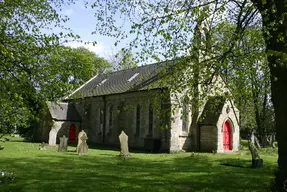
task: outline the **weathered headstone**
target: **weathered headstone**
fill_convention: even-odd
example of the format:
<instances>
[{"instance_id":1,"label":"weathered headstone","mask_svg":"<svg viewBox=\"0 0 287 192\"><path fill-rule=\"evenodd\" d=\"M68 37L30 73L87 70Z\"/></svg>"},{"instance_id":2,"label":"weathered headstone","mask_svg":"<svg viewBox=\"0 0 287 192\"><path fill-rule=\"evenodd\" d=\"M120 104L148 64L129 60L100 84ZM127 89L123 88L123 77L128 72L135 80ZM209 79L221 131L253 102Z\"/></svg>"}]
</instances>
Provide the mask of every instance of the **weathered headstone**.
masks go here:
<instances>
[{"instance_id":1,"label":"weathered headstone","mask_svg":"<svg viewBox=\"0 0 287 192\"><path fill-rule=\"evenodd\" d=\"M119 139L121 147L120 156L121 156L125 158L129 156L130 156L128 146L128 137L123 130L119 136Z\"/></svg>"},{"instance_id":2,"label":"weathered headstone","mask_svg":"<svg viewBox=\"0 0 287 192\"><path fill-rule=\"evenodd\" d=\"M58 147L58 152L67 152L68 144L68 139L64 134L62 138L60 138L60 143Z\"/></svg>"},{"instance_id":3,"label":"weathered headstone","mask_svg":"<svg viewBox=\"0 0 287 192\"><path fill-rule=\"evenodd\" d=\"M78 138L77 151L78 154L78 150L80 145L82 141L80 138L85 134L86 135L85 131L83 129L80 133L79 131Z\"/></svg>"},{"instance_id":4,"label":"weathered headstone","mask_svg":"<svg viewBox=\"0 0 287 192\"><path fill-rule=\"evenodd\" d=\"M43 141L39 146L39 150L47 150L46 145Z\"/></svg>"},{"instance_id":5,"label":"weathered headstone","mask_svg":"<svg viewBox=\"0 0 287 192\"><path fill-rule=\"evenodd\" d=\"M258 150L251 141L248 142L250 153L251 151L252 161L252 168L259 168L263 167L263 159L261 159L258 153Z\"/></svg>"},{"instance_id":6,"label":"weathered headstone","mask_svg":"<svg viewBox=\"0 0 287 192\"><path fill-rule=\"evenodd\" d=\"M77 151L79 155L87 155L88 153L88 147L87 142L86 142L88 138L86 133L83 130L81 135L80 136L81 131L79 134L79 137L77 137L81 140L77 142L79 143L78 144Z\"/></svg>"},{"instance_id":7,"label":"weathered headstone","mask_svg":"<svg viewBox=\"0 0 287 192\"><path fill-rule=\"evenodd\" d=\"M49 133L49 143L48 141L49 145L54 146L56 145L56 141L57 131L55 128L52 128Z\"/></svg>"}]
</instances>

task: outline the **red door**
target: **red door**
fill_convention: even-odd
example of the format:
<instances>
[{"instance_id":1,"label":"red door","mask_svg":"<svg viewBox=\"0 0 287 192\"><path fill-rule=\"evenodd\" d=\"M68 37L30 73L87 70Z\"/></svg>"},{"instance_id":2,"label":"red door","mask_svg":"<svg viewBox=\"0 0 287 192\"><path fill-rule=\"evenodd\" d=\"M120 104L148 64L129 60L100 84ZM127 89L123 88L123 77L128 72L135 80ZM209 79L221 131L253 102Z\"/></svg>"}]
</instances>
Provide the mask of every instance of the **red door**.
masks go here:
<instances>
[{"instance_id":1,"label":"red door","mask_svg":"<svg viewBox=\"0 0 287 192\"><path fill-rule=\"evenodd\" d=\"M231 150L232 149L231 144L231 127L229 122L227 120L224 124L223 131L223 146L225 151Z\"/></svg>"},{"instance_id":2,"label":"red door","mask_svg":"<svg viewBox=\"0 0 287 192\"><path fill-rule=\"evenodd\" d=\"M75 124L71 124L70 126L69 133L69 143L76 143L76 125Z\"/></svg>"}]
</instances>

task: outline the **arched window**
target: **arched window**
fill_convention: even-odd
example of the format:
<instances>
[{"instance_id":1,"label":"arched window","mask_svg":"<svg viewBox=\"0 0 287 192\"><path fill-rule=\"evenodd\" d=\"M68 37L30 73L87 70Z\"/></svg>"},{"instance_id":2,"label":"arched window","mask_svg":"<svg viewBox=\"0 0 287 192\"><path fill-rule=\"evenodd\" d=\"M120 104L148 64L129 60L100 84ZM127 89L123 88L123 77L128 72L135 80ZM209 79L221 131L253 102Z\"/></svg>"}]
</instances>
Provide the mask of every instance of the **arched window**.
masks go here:
<instances>
[{"instance_id":1,"label":"arched window","mask_svg":"<svg viewBox=\"0 0 287 192\"><path fill-rule=\"evenodd\" d=\"M137 105L136 110L136 135L139 136L140 134L140 117L141 113L140 115L141 112L140 105Z\"/></svg>"},{"instance_id":2,"label":"arched window","mask_svg":"<svg viewBox=\"0 0 287 192\"><path fill-rule=\"evenodd\" d=\"M101 109L99 111L100 118L99 116L100 120L100 128L99 132L102 133L103 131L103 127L104 115L104 111L105 110Z\"/></svg>"},{"instance_id":3,"label":"arched window","mask_svg":"<svg viewBox=\"0 0 287 192\"><path fill-rule=\"evenodd\" d=\"M151 103L149 106L149 127L148 132L149 136L152 136L153 134L153 108Z\"/></svg>"},{"instance_id":4,"label":"arched window","mask_svg":"<svg viewBox=\"0 0 287 192\"><path fill-rule=\"evenodd\" d=\"M111 129L112 128L113 120L113 106L111 105L109 109L109 128Z\"/></svg>"},{"instance_id":5,"label":"arched window","mask_svg":"<svg viewBox=\"0 0 287 192\"><path fill-rule=\"evenodd\" d=\"M103 109L100 109L100 122L102 125L103 121L104 113Z\"/></svg>"},{"instance_id":6,"label":"arched window","mask_svg":"<svg viewBox=\"0 0 287 192\"><path fill-rule=\"evenodd\" d=\"M181 113L182 117L182 131L184 132L188 132L188 124L189 124L188 120L189 108L188 104L186 100L186 98L185 98L183 99L182 100L182 115Z\"/></svg>"}]
</instances>

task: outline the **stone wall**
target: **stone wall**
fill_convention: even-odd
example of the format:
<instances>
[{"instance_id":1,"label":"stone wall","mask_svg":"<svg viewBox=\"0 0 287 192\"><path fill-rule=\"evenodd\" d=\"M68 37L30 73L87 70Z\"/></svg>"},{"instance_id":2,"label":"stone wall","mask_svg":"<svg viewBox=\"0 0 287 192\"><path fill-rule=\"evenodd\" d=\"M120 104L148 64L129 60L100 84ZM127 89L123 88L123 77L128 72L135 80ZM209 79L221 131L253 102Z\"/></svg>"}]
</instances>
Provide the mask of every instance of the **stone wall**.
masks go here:
<instances>
[{"instance_id":1,"label":"stone wall","mask_svg":"<svg viewBox=\"0 0 287 192\"><path fill-rule=\"evenodd\" d=\"M173 92L170 97L171 97L171 101L172 105L171 110L171 133L170 150L171 152L186 151L191 151L193 137L195 136L192 133L192 127L191 108L190 104L184 103L183 101L184 93L177 93Z\"/></svg>"},{"instance_id":2,"label":"stone wall","mask_svg":"<svg viewBox=\"0 0 287 192\"><path fill-rule=\"evenodd\" d=\"M162 130L162 122L160 110L161 108L161 104L163 100L159 101L159 98L161 98L162 90L151 90L149 91L145 91L133 92L121 94L86 98L74 102L77 110L82 119L82 123L81 128L85 130L89 138L88 142L96 144L105 144L119 146L119 139L118 137L123 129L129 138L129 146L132 148L138 148L145 149L145 138L161 139L161 150L165 151L169 150L169 142L167 141L169 137L169 130ZM149 132L149 109L150 103L153 107L153 114L152 133ZM136 131L137 121L136 113L138 105L140 107L139 132ZM168 100L163 101L168 104Z\"/></svg>"},{"instance_id":3,"label":"stone wall","mask_svg":"<svg viewBox=\"0 0 287 192\"><path fill-rule=\"evenodd\" d=\"M199 126L198 122L199 118L202 114L204 107L206 103L202 102L198 110L197 116L192 117L191 107L189 104L189 111L187 114L187 118L184 117L183 108L183 104L181 99L184 94L173 93L171 96L172 109L171 118L171 131L170 150L171 152L184 151L206 151L210 152L215 151L220 153L224 152L223 147L223 142L222 131L223 125L226 120L229 120L232 126L232 151L239 151L239 112L237 108L230 101L226 101L223 107L221 112L218 116L217 122L204 126ZM184 123L188 127L186 131L183 127ZM230 110L227 113L227 108Z\"/></svg>"},{"instance_id":4,"label":"stone wall","mask_svg":"<svg viewBox=\"0 0 287 192\"><path fill-rule=\"evenodd\" d=\"M203 125L201 126L200 127L200 150L203 152L210 152L217 151L217 140L218 136L217 131L217 127L214 125L215 126Z\"/></svg>"}]
</instances>

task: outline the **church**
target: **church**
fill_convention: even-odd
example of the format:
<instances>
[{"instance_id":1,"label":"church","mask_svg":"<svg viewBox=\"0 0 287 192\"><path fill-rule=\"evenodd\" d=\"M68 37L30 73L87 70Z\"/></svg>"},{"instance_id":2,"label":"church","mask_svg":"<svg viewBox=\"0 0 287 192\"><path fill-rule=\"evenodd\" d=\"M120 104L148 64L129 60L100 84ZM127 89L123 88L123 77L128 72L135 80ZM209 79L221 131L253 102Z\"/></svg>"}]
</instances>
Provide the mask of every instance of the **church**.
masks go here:
<instances>
[{"instance_id":1,"label":"church","mask_svg":"<svg viewBox=\"0 0 287 192\"><path fill-rule=\"evenodd\" d=\"M183 91L178 91L171 82L182 81L180 78L185 78L184 72L177 70L180 75L174 80L172 69L176 64L169 65L170 62L161 62L124 70L100 74L96 75L60 102L56 103L47 102L48 109L47 113L41 120L36 130L36 140L54 145L58 144L59 138L65 135L69 137L69 143L76 143L78 134L82 129L87 133L88 139L88 144L98 144L112 146L119 146L119 135L122 130L129 136L128 144L131 149L141 149L150 152L168 152L189 151L212 152L222 153L229 152L234 152L239 150L239 112L231 99L227 99L223 93L214 95L210 94L205 98L201 99L195 99L193 95L189 95L189 90L193 86L184 86ZM219 77L214 77L209 86L215 90L219 89L219 85L223 85L226 93L228 91L223 80ZM193 104L193 100L200 101L195 107ZM197 90L201 91L200 84Z\"/></svg>"}]
</instances>

